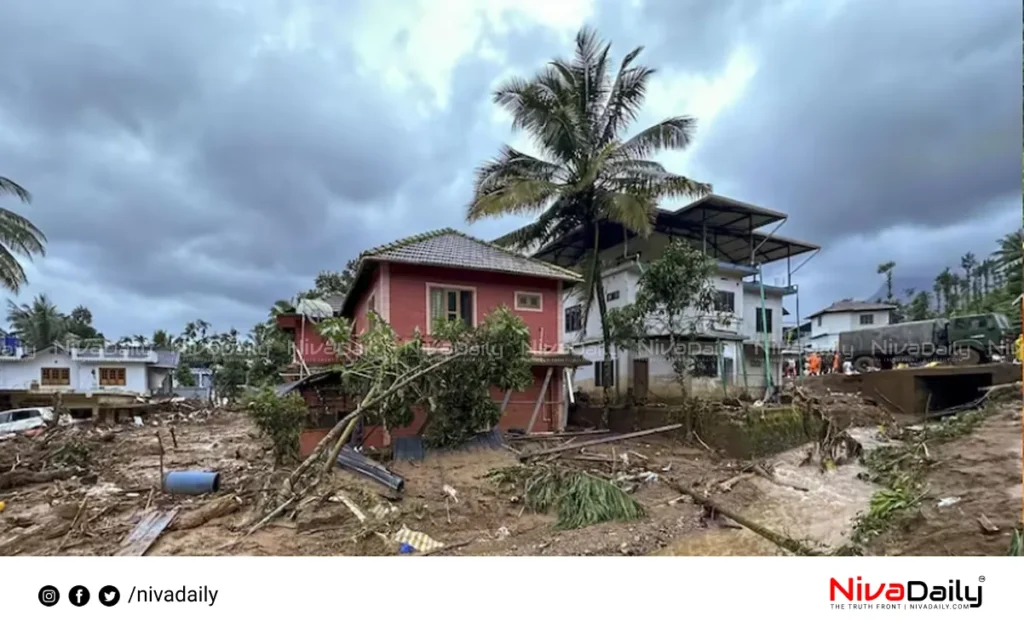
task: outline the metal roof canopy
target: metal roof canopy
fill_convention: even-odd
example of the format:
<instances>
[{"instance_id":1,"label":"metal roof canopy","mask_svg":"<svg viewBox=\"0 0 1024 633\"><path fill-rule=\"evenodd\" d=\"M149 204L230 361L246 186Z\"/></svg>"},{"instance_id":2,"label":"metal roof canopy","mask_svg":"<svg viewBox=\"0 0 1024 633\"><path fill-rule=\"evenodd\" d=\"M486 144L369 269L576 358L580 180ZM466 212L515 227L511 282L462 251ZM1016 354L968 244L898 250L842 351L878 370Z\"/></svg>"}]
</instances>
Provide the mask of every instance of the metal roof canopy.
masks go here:
<instances>
[{"instance_id":1,"label":"metal roof canopy","mask_svg":"<svg viewBox=\"0 0 1024 633\"><path fill-rule=\"evenodd\" d=\"M708 254L720 260L735 264L751 265L751 253L756 249L754 264L765 264L806 253L821 250L819 246L793 239L780 237L756 229L787 219L785 214L715 195L711 195L674 211L659 209L652 228L657 232L687 239L702 248L706 244ZM564 266L575 265L592 246L579 229L538 251L534 257ZM598 247L605 251L637 235L612 222L601 222Z\"/></svg>"}]
</instances>

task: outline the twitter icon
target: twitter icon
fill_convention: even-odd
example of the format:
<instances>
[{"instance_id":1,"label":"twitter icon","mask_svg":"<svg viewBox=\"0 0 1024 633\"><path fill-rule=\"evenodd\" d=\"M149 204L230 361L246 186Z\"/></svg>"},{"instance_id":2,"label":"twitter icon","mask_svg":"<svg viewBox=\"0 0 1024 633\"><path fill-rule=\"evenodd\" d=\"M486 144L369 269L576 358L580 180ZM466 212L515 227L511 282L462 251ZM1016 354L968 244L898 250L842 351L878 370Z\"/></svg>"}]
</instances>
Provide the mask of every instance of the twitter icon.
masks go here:
<instances>
[{"instance_id":1,"label":"twitter icon","mask_svg":"<svg viewBox=\"0 0 1024 633\"><path fill-rule=\"evenodd\" d=\"M120 596L119 590L114 585L106 585L100 591L98 597L101 604L110 607L114 606L119 602Z\"/></svg>"}]
</instances>

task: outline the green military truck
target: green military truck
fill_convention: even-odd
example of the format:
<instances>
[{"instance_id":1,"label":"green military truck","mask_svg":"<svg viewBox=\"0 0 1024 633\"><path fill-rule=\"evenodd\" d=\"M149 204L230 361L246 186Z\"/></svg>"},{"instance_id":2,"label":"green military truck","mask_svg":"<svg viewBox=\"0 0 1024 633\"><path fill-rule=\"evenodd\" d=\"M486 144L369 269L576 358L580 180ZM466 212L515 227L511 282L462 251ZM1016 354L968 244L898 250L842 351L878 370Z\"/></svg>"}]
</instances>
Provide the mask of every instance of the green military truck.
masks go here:
<instances>
[{"instance_id":1,"label":"green military truck","mask_svg":"<svg viewBox=\"0 0 1024 633\"><path fill-rule=\"evenodd\" d=\"M860 372L891 368L898 363L945 362L959 364L980 364L1011 357L1014 329L1004 314L979 314L900 323L839 333L838 349L845 359L852 359L855 369Z\"/></svg>"}]
</instances>

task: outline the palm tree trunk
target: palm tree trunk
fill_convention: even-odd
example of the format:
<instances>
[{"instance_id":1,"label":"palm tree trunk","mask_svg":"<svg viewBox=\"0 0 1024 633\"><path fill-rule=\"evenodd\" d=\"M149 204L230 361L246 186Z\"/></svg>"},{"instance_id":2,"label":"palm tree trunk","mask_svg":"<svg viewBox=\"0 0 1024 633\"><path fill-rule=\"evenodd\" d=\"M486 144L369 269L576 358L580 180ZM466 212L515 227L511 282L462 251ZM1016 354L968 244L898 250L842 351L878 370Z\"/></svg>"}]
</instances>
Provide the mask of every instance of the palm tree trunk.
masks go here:
<instances>
[{"instance_id":1,"label":"palm tree trunk","mask_svg":"<svg viewBox=\"0 0 1024 633\"><path fill-rule=\"evenodd\" d=\"M603 352L602 378L603 392L602 428L608 428L610 415L611 395L610 380L611 376L617 374L612 364L611 341L609 327L607 320L607 306L603 283L603 271L598 257L599 253L599 229L596 223L593 230L594 236L594 266L595 270L593 276L594 291L598 304L600 322L602 334Z\"/></svg>"}]
</instances>

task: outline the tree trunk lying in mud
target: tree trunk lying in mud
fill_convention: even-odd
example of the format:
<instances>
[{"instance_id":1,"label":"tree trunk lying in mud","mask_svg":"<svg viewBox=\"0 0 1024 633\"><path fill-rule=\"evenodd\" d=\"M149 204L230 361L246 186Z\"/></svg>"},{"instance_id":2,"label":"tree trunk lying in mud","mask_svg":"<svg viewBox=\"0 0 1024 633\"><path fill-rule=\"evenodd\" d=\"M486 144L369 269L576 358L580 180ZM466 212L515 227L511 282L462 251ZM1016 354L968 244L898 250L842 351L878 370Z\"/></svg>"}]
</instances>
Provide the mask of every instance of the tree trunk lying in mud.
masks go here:
<instances>
[{"instance_id":1,"label":"tree trunk lying in mud","mask_svg":"<svg viewBox=\"0 0 1024 633\"><path fill-rule=\"evenodd\" d=\"M708 497L671 479L665 478L664 483L681 494L689 496L703 505L711 508L720 514L732 520L782 548L797 555L806 556L812 556L821 555L822 553L810 548L795 540L781 535L739 514L724 508L719 504Z\"/></svg>"},{"instance_id":2,"label":"tree trunk lying in mud","mask_svg":"<svg viewBox=\"0 0 1024 633\"><path fill-rule=\"evenodd\" d=\"M230 515L241 508L241 503L233 496L229 495L213 499L202 506L177 517L167 529L172 530L182 530L195 528L215 519Z\"/></svg>"},{"instance_id":3,"label":"tree trunk lying in mud","mask_svg":"<svg viewBox=\"0 0 1024 633\"><path fill-rule=\"evenodd\" d=\"M76 469L60 469L58 470L38 472L21 470L16 470L6 473L0 474L0 490L8 490L26 485L42 483L47 483L55 480L66 479L78 473Z\"/></svg>"}]
</instances>

